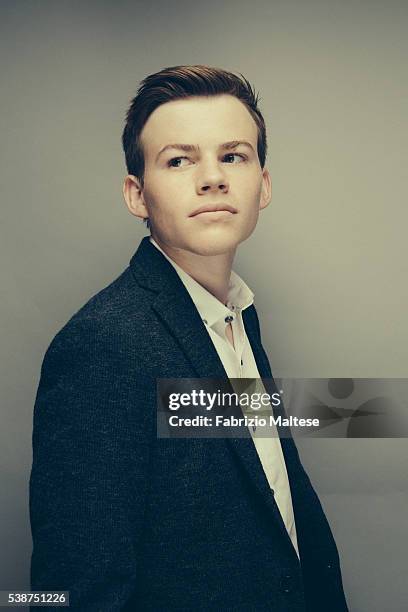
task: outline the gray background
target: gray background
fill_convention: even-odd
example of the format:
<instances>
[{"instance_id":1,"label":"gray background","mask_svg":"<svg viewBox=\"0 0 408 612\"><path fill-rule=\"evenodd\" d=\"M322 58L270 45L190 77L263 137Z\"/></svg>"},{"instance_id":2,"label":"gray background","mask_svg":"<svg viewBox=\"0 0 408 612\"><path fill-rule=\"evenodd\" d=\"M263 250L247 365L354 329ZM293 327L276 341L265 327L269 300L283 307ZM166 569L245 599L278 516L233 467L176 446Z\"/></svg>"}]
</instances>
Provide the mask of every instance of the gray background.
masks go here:
<instances>
[{"instance_id":1,"label":"gray background","mask_svg":"<svg viewBox=\"0 0 408 612\"><path fill-rule=\"evenodd\" d=\"M255 235L242 246L235 267L255 292L266 347L277 377L403 377L407 375L407 264L406 112L407 2L346 1L174 2L26 2L18 0L0 3L1 113L1 315L2 327L1 410L0 589L27 589L31 543L28 519L27 488L31 459L32 410L42 357L53 335L82 304L123 270L145 232L140 222L127 213L120 194L124 170L120 139L125 109L141 78L165 66L183 63L205 63L243 72L261 92L261 105L268 127L270 153L268 163L273 179L273 202L262 214ZM345 587L352 612L406 611L407 474L407 440L326 440L298 441L300 452L332 525L341 554Z\"/></svg>"}]
</instances>

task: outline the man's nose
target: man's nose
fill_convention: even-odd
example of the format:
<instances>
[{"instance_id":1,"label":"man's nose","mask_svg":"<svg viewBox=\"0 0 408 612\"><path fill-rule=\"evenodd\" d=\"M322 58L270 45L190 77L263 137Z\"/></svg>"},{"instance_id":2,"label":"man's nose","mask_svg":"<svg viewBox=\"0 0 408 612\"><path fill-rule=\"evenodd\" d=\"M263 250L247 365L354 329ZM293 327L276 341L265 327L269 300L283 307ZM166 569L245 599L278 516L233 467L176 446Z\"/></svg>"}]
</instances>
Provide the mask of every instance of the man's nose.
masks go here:
<instances>
[{"instance_id":1,"label":"man's nose","mask_svg":"<svg viewBox=\"0 0 408 612\"><path fill-rule=\"evenodd\" d=\"M201 194L212 191L216 192L220 191L223 192L227 192L229 188L229 185L227 177L223 168L219 162L211 162L202 165L197 180L197 192Z\"/></svg>"}]
</instances>

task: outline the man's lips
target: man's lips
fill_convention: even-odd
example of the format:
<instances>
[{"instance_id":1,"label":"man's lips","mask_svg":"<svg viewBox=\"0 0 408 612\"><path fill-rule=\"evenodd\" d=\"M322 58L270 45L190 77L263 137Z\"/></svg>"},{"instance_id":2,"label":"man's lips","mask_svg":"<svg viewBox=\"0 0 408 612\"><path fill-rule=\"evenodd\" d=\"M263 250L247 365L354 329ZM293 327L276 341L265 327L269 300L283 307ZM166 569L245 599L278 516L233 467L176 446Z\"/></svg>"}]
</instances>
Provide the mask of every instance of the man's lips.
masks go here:
<instances>
[{"instance_id":1,"label":"man's lips","mask_svg":"<svg viewBox=\"0 0 408 612\"><path fill-rule=\"evenodd\" d=\"M202 213L211 212L223 211L227 211L234 214L238 211L233 207L229 205L225 204L215 204L213 205L203 205L198 208L192 213L188 217L193 217Z\"/></svg>"}]
</instances>

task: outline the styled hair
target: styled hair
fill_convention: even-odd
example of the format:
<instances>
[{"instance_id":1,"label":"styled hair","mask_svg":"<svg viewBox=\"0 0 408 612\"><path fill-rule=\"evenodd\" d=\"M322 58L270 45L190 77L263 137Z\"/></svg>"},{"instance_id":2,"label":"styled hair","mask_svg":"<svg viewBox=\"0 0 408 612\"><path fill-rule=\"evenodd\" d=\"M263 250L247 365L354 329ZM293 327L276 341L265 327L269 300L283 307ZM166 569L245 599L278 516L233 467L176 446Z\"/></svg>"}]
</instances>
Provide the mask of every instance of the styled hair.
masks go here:
<instances>
[{"instance_id":1,"label":"styled hair","mask_svg":"<svg viewBox=\"0 0 408 612\"><path fill-rule=\"evenodd\" d=\"M181 66L168 67L146 77L141 83L135 96L132 100L126 115L126 121L122 136L122 142L128 173L137 177L143 186L145 164L144 155L141 139L141 133L150 115L161 105L174 100L196 96L214 96L224 94L232 95L238 99L245 105L255 122L258 130L257 147L258 156L262 169L265 164L267 149L266 129L264 119L258 107L258 95L247 79L241 74L237 75L231 72L218 68L202 65L183 65Z\"/></svg>"}]
</instances>

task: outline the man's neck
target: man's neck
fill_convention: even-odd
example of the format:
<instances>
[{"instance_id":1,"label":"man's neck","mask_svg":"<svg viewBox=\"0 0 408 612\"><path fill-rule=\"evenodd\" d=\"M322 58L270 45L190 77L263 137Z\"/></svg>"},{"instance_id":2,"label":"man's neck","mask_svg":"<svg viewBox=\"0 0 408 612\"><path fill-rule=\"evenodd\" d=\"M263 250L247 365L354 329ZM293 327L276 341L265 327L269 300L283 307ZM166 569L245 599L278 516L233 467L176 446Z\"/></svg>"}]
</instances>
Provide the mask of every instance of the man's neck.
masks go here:
<instances>
[{"instance_id":1,"label":"man's neck","mask_svg":"<svg viewBox=\"0 0 408 612\"><path fill-rule=\"evenodd\" d=\"M172 247L160 241L160 239L152 235L155 241L166 254L170 258L188 274L222 303L225 304L227 300L231 272L235 251L211 256L203 255L199 255L186 250Z\"/></svg>"}]
</instances>

